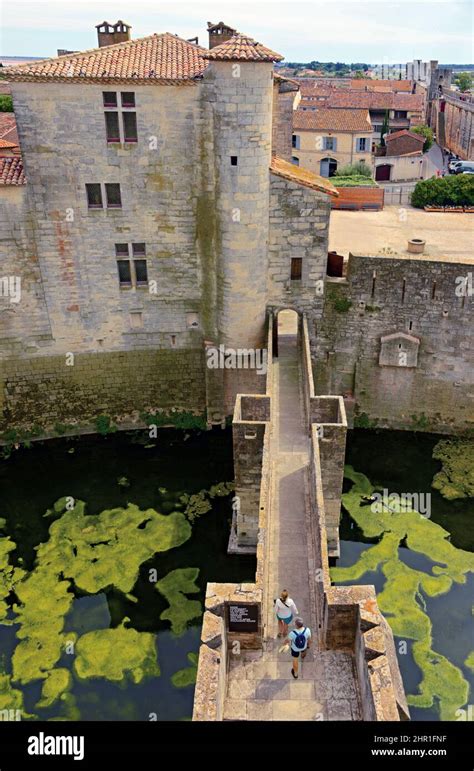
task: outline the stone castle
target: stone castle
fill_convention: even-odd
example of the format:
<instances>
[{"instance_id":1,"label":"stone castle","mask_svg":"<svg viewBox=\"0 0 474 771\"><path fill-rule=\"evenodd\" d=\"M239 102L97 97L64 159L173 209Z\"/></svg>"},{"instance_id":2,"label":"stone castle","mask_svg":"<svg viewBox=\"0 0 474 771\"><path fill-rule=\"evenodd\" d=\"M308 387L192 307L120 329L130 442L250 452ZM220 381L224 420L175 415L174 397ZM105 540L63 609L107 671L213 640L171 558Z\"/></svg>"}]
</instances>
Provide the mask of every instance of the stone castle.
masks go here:
<instances>
[{"instance_id":1,"label":"stone castle","mask_svg":"<svg viewBox=\"0 0 474 771\"><path fill-rule=\"evenodd\" d=\"M331 199L336 193L329 181L291 165L292 103L298 85L275 74L274 63L283 57L243 35L219 37L216 24L209 29L213 48L206 49L167 33L136 40L122 40L129 27L118 26L119 43L109 45L114 28L99 26L100 48L8 69L23 158L1 158L3 165L17 168L0 187L1 227L0 428L87 422L98 413L107 413L126 424L151 407L206 412L211 424L232 413L236 392L263 392L263 384L255 371L206 368L205 347L263 348L268 314L288 307L307 317L316 392L344 395L350 420L353 409L388 427L406 427L411 415L423 412L428 424L440 431L463 431L473 425L472 294L456 293L457 283L469 273L464 260L401 259L391 256L353 255L344 278L327 277L328 229ZM15 302L7 285L21 281L21 302ZM396 351L409 348L409 365L397 364ZM66 354L74 354L74 366L66 366Z\"/></svg>"},{"instance_id":2,"label":"stone castle","mask_svg":"<svg viewBox=\"0 0 474 771\"><path fill-rule=\"evenodd\" d=\"M298 365L303 373L301 407L301 500L310 501L313 552L322 572L322 586L307 597L321 630L320 645L340 650L331 667L348 666L353 719L397 719L408 716L391 633L379 612L372 587L331 588L328 559L338 556L338 527L346 430L355 423L396 428L418 427L453 433L470 431L474 423L473 340L472 260L412 258L386 253L351 254L344 274L328 275L328 242L331 199L338 195L331 182L291 163L293 98L299 85L274 71L282 55L224 25L209 25L210 49L166 33L131 41L127 24L99 25L99 48L8 69L23 158L0 158L8 184L0 185L0 430L53 435L57 423L77 432L90 429L98 415L108 415L122 428L145 425L149 412L177 410L204 415L208 425L221 424L233 413L235 478L241 506L234 523L234 549L257 549L257 584L209 589L194 718L222 719L226 677L216 648L223 645L223 613L229 599L247 597L261 609L259 633L245 643L256 649L266 634L263 611L281 578L265 578L273 564L267 536L279 526L271 479L271 409L289 410L273 390L272 378L251 365L252 352L265 350L270 364L278 358L278 314L289 309L298 315ZM207 366L210 351L244 351L244 367ZM297 365L283 345L290 368Z\"/></svg>"}]
</instances>

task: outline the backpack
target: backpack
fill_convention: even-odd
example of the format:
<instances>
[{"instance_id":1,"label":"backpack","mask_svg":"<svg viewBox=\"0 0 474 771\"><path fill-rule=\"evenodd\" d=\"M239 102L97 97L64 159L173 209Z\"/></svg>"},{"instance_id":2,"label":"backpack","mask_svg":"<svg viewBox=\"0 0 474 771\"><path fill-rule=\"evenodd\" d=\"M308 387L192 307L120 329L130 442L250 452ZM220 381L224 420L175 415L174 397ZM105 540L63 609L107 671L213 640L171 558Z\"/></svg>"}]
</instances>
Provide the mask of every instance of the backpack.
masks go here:
<instances>
[{"instance_id":1,"label":"backpack","mask_svg":"<svg viewBox=\"0 0 474 771\"><path fill-rule=\"evenodd\" d=\"M295 636L294 641L294 646L299 650L304 650L306 646L307 641L305 633L306 631L306 626L301 633L296 631L297 630L292 630Z\"/></svg>"}]
</instances>

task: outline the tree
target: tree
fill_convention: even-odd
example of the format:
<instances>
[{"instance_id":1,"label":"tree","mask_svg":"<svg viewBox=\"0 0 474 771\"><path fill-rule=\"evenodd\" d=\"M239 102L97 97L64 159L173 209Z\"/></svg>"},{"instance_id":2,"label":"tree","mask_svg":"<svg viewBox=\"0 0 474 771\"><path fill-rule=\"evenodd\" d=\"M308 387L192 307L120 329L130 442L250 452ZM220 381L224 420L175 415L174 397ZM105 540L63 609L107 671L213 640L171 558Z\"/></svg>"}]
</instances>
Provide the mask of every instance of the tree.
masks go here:
<instances>
[{"instance_id":1,"label":"tree","mask_svg":"<svg viewBox=\"0 0 474 771\"><path fill-rule=\"evenodd\" d=\"M366 79L366 76L363 71L359 70L358 70L354 73L353 77L356 79Z\"/></svg>"},{"instance_id":2,"label":"tree","mask_svg":"<svg viewBox=\"0 0 474 771\"><path fill-rule=\"evenodd\" d=\"M461 92L467 92L471 90L472 86L472 73L468 72L461 72L455 76L455 83L459 88Z\"/></svg>"},{"instance_id":3,"label":"tree","mask_svg":"<svg viewBox=\"0 0 474 771\"><path fill-rule=\"evenodd\" d=\"M8 95L0 95L0 112L13 112L13 104L12 97Z\"/></svg>"},{"instance_id":4,"label":"tree","mask_svg":"<svg viewBox=\"0 0 474 771\"><path fill-rule=\"evenodd\" d=\"M381 138L380 145L381 147L385 147L385 136L388 132L389 128L389 111L385 109L385 113L383 123L381 129Z\"/></svg>"},{"instance_id":5,"label":"tree","mask_svg":"<svg viewBox=\"0 0 474 771\"><path fill-rule=\"evenodd\" d=\"M410 130L414 133L421 135L425 138L425 142L423 146L423 153L425 153L429 150L433 143L433 132L431 128L425 125L417 126Z\"/></svg>"}]
</instances>

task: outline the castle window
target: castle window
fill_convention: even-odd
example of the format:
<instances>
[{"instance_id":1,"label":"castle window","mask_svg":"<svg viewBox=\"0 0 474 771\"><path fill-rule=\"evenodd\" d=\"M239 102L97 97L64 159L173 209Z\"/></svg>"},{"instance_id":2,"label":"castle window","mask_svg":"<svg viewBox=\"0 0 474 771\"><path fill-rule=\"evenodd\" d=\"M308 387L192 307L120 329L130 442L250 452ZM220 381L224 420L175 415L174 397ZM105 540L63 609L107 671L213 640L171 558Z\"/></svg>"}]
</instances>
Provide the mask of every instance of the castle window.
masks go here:
<instances>
[{"instance_id":1,"label":"castle window","mask_svg":"<svg viewBox=\"0 0 474 771\"><path fill-rule=\"evenodd\" d=\"M302 276L302 258L291 258L291 280L301 280Z\"/></svg>"},{"instance_id":2,"label":"castle window","mask_svg":"<svg viewBox=\"0 0 474 771\"><path fill-rule=\"evenodd\" d=\"M136 112L131 112L122 114L123 124L124 139L126 143L130 143L137 142L137 133Z\"/></svg>"},{"instance_id":3,"label":"castle window","mask_svg":"<svg viewBox=\"0 0 474 771\"><path fill-rule=\"evenodd\" d=\"M144 243L134 243L130 245L126 243L115 244L115 248L119 278L119 283L121 288L134 288L148 286L148 282L146 254L146 247Z\"/></svg>"},{"instance_id":4,"label":"castle window","mask_svg":"<svg viewBox=\"0 0 474 771\"><path fill-rule=\"evenodd\" d=\"M236 156L231 156L231 165L233 166L237 166L238 164L238 157Z\"/></svg>"},{"instance_id":5,"label":"castle window","mask_svg":"<svg viewBox=\"0 0 474 771\"><path fill-rule=\"evenodd\" d=\"M368 140L365 138L357 138L356 141L356 152L366 152L367 150L367 144Z\"/></svg>"},{"instance_id":6,"label":"castle window","mask_svg":"<svg viewBox=\"0 0 474 771\"><path fill-rule=\"evenodd\" d=\"M292 147L296 149L300 149L300 136L295 134L293 134L292 137Z\"/></svg>"},{"instance_id":7,"label":"castle window","mask_svg":"<svg viewBox=\"0 0 474 771\"><path fill-rule=\"evenodd\" d=\"M106 137L108 143L136 143L138 139L137 134L137 128L136 113L127 111L131 108L135 108L135 92L121 92L121 101L119 106L116 92L103 92L103 102L105 110Z\"/></svg>"},{"instance_id":8,"label":"castle window","mask_svg":"<svg viewBox=\"0 0 474 771\"><path fill-rule=\"evenodd\" d=\"M121 92L121 104L123 108L135 108L135 92Z\"/></svg>"},{"instance_id":9,"label":"castle window","mask_svg":"<svg viewBox=\"0 0 474 771\"><path fill-rule=\"evenodd\" d=\"M337 147L337 141L335 137L323 137L323 149L326 150L336 151Z\"/></svg>"},{"instance_id":10,"label":"castle window","mask_svg":"<svg viewBox=\"0 0 474 771\"><path fill-rule=\"evenodd\" d=\"M292 164L298 166L299 166L299 158L295 156L292 156L291 161Z\"/></svg>"},{"instance_id":11,"label":"castle window","mask_svg":"<svg viewBox=\"0 0 474 771\"><path fill-rule=\"evenodd\" d=\"M120 184L116 183L106 183L105 185L107 208L121 208L122 206L121 199Z\"/></svg>"},{"instance_id":12,"label":"castle window","mask_svg":"<svg viewBox=\"0 0 474 771\"><path fill-rule=\"evenodd\" d=\"M103 208L101 186L99 183L93 183L89 184L86 184L86 189L88 204L88 208Z\"/></svg>"},{"instance_id":13,"label":"castle window","mask_svg":"<svg viewBox=\"0 0 474 771\"><path fill-rule=\"evenodd\" d=\"M117 96L116 92L103 92L103 103L104 107L109 108L117 108Z\"/></svg>"},{"instance_id":14,"label":"castle window","mask_svg":"<svg viewBox=\"0 0 474 771\"><path fill-rule=\"evenodd\" d=\"M118 260L117 264L119 276L119 281L120 287L131 287L132 285L131 273L130 262L127 260Z\"/></svg>"},{"instance_id":15,"label":"castle window","mask_svg":"<svg viewBox=\"0 0 474 771\"><path fill-rule=\"evenodd\" d=\"M108 143L120 142L119 121L117 112L105 112L106 134Z\"/></svg>"}]
</instances>

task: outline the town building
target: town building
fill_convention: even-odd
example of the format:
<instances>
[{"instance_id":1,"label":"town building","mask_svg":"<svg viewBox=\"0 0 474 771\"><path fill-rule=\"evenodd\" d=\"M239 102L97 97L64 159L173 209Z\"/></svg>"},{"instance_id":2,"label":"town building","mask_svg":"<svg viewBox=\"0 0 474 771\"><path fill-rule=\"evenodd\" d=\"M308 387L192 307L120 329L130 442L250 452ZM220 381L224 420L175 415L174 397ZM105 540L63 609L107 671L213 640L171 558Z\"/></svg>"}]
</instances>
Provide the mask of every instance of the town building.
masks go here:
<instances>
[{"instance_id":1,"label":"town building","mask_svg":"<svg viewBox=\"0 0 474 771\"><path fill-rule=\"evenodd\" d=\"M293 117L293 134L292 141L293 151L292 162L302 166L324 177L332 177L337 169L349 164L364 163L371 169L372 165L371 145L372 129L368 110L360 109L327 109L322 108L315 110L295 110Z\"/></svg>"}]
</instances>

